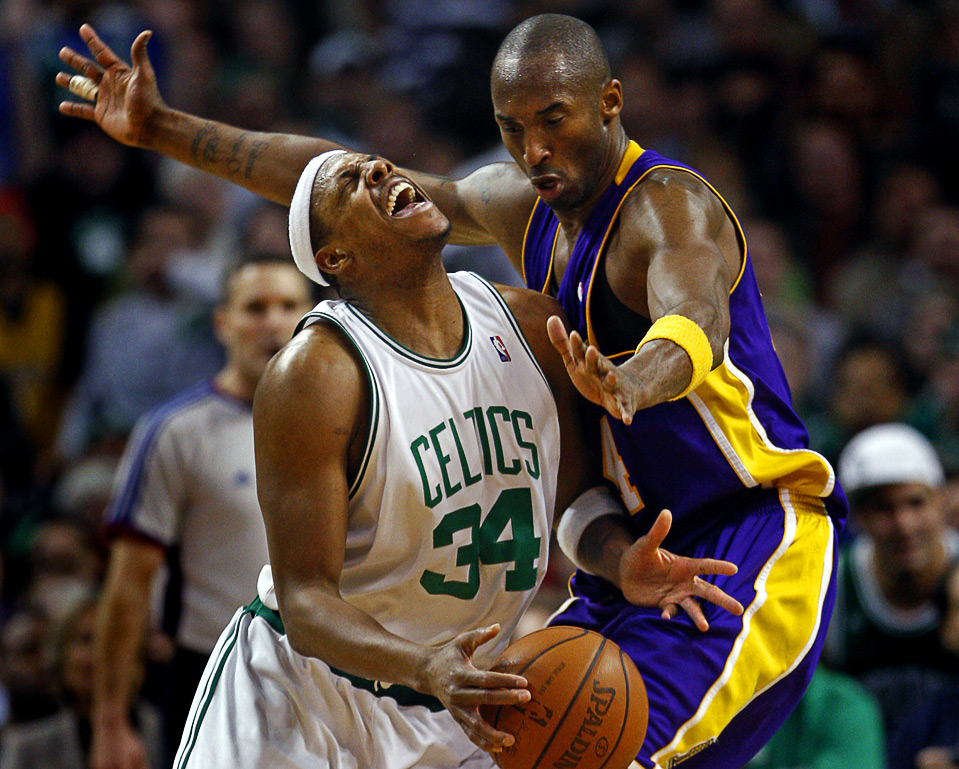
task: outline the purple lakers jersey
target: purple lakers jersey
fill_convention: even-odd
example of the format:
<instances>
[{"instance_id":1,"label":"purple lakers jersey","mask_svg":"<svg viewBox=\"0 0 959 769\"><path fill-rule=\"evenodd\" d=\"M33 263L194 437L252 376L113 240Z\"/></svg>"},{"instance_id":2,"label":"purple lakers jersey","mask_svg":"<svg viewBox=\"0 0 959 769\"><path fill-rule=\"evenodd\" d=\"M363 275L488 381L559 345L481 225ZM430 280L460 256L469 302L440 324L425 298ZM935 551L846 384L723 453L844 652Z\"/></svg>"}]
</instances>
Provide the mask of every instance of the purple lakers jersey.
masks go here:
<instances>
[{"instance_id":1,"label":"purple lakers jersey","mask_svg":"<svg viewBox=\"0 0 959 769\"><path fill-rule=\"evenodd\" d=\"M556 294L575 329L616 364L629 360L642 335L625 343L619 330L597 323L596 298L606 284L602 263L604 248L626 196L654 167L681 170L699 178L717 195L738 232L742 266L730 294L730 330L722 362L695 390L683 398L638 411L629 426L598 408L604 475L617 486L627 509L632 513L635 534L643 534L664 507L674 513L672 544L690 541L762 489L785 488L797 493L823 498L830 515L841 525L848 506L828 460L808 448L808 433L792 407L788 385L773 346L742 230L732 210L706 180L693 169L630 143L615 178L590 215L578 237ZM548 294L553 283L553 254L559 227L557 216L540 200L536 200L523 243L524 278L528 287Z\"/></svg>"}]
</instances>

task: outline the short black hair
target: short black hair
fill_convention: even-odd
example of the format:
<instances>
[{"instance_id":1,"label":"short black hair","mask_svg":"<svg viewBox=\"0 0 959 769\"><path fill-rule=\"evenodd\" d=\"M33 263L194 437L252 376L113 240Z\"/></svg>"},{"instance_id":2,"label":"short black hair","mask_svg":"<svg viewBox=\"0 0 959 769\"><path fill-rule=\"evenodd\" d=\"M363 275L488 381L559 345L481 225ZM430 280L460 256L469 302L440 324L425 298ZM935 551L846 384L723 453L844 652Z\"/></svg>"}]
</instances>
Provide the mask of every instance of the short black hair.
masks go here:
<instances>
[{"instance_id":1,"label":"short black hair","mask_svg":"<svg viewBox=\"0 0 959 769\"><path fill-rule=\"evenodd\" d=\"M228 305L230 298L231 282L236 275L245 268L251 265L281 265L295 268L296 266L290 254L283 254L275 251L259 250L245 251L226 265L221 275L218 305Z\"/></svg>"},{"instance_id":2,"label":"short black hair","mask_svg":"<svg viewBox=\"0 0 959 769\"><path fill-rule=\"evenodd\" d=\"M554 57L560 51L576 80L585 86L602 87L611 79L611 71L607 55L595 30L586 22L571 16L559 14L542 14L525 20L508 33L498 50L493 63L493 76L506 76L510 70L518 71L526 68L531 60L543 60Z\"/></svg>"}]
</instances>

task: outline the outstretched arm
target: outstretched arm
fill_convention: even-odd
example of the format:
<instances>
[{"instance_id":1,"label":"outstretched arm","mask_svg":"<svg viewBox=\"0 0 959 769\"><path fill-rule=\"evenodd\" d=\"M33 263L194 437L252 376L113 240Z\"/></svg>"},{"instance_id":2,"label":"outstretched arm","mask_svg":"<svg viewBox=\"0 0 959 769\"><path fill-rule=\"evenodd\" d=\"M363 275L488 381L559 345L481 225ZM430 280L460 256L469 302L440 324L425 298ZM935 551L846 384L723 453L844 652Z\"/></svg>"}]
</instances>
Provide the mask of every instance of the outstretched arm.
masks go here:
<instances>
[{"instance_id":1,"label":"outstretched arm","mask_svg":"<svg viewBox=\"0 0 959 769\"><path fill-rule=\"evenodd\" d=\"M62 88L70 88L70 80L76 73L88 79L95 90L86 101L65 101L60 104L61 114L94 122L113 138L121 143L157 152L240 185L265 198L284 205L290 204L299 175L313 156L342 145L323 139L283 134L250 131L176 110L163 103L146 47L153 32L143 30L132 43L129 64L116 55L87 23L80 27L80 35L88 47L92 59L66 47L60 51L60 59L74 71L58 73L56 81ZM409 175L422 187L453 224L452 242L462 244L501 244L516 265L528 216L536 195L515 164L502 163L482 168L462 180L454 180L410 171Z\"/></svg>"}]
</instances>

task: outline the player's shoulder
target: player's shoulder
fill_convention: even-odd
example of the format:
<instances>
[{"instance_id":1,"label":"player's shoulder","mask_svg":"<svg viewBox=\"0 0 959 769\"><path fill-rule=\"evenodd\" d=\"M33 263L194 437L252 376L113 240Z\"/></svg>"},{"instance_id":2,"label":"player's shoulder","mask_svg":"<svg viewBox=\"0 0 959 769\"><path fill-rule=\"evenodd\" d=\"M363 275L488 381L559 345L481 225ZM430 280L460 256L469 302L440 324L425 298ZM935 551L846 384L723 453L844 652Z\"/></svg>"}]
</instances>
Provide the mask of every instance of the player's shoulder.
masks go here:
<instances>
[{"instance_id":1,"label":"player's shoulder","mask_svg":"<svg viewBox=\"0 0 959 769\"><path fill-rule=\"evenodd\" d=\"M704 202L715 200L715 195L703 179L692 172L681 168L666 166L657 166L652 169L636 184L630 189L623 202L624 213L644 209L657 210L680 201L700 200Z\"/></svg>"},{"instance_id":2,"label":"player's shoulder","mask_svg":"<svg viewBox=\"0 0 959 769\"><path fill-rule=\"evenodd\" d=\"M691 170L666 165L654 167L636 184L630 189L623 202L623 212L654 211L662 210L679 203L686 205L693 203L708 207L721 206L718 197L702 177Z\"/></svg>"},{"instance_id":3,"label":"player's shoulder","mask_svg":"<svg viewBox=\"0 0 959 769\"><path fill-rule=\"evenodd\" d=\"M267 392L281 390L294 398L312 398L318 403L332 403L345 396L364 379L365 366L360 352L342 327L331 318L320 316L303 328L271 359L258 385L257 400L261 389Z\"/></svg>"},{"instance_id":4,"label":"player's shoulder","mask_svg":"<svg viewBox=\"0 0 959 769\"><path fill-rule=\"evenodd\" d=\"M562 308L558 301L552 296L526 288L501 284L493 284L515 316L519 319L523 317L538 317L547 318L551 315L562 313Z\"/></svg>"},{"instance_id":5,"label":"player's shoulder","mask_svg":"<svg viewBox=\"0 0 959 769\"><path fill-rule=\"evenodd\" d=\"M655 167L626 194L620 213L617 237L629 250L641 252L646 249L658 247L662 242L669 242L680 236L688 234L691 223L699 222L709 231L719 228L727 217L721 200L703 179L691 171L670 167Z\"/></svg>"}]
</instances>

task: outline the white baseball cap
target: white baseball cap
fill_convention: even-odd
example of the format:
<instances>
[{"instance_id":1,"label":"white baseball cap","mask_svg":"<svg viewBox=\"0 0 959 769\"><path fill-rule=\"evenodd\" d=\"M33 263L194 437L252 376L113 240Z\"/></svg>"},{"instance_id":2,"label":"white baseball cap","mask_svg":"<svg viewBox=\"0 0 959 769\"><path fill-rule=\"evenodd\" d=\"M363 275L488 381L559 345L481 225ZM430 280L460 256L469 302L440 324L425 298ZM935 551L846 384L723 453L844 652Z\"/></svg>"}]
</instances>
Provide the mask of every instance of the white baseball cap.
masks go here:
<instances>
[{"instance_id":1,"label":"white baseball cap","mask_svg":"<svg viewBox=\"0 0 959 769\"><path fill-rule=\"evenodd\" d=\"M875 486L904 483L919 483L934 488L941 486L945 479L944 471L940 460L933 446L919 431L908 425L899 423L888 423L873 426L858 433L843 449L838 462L838 477L845 491L850 494Z\"/></svg>"}]
</instances>

